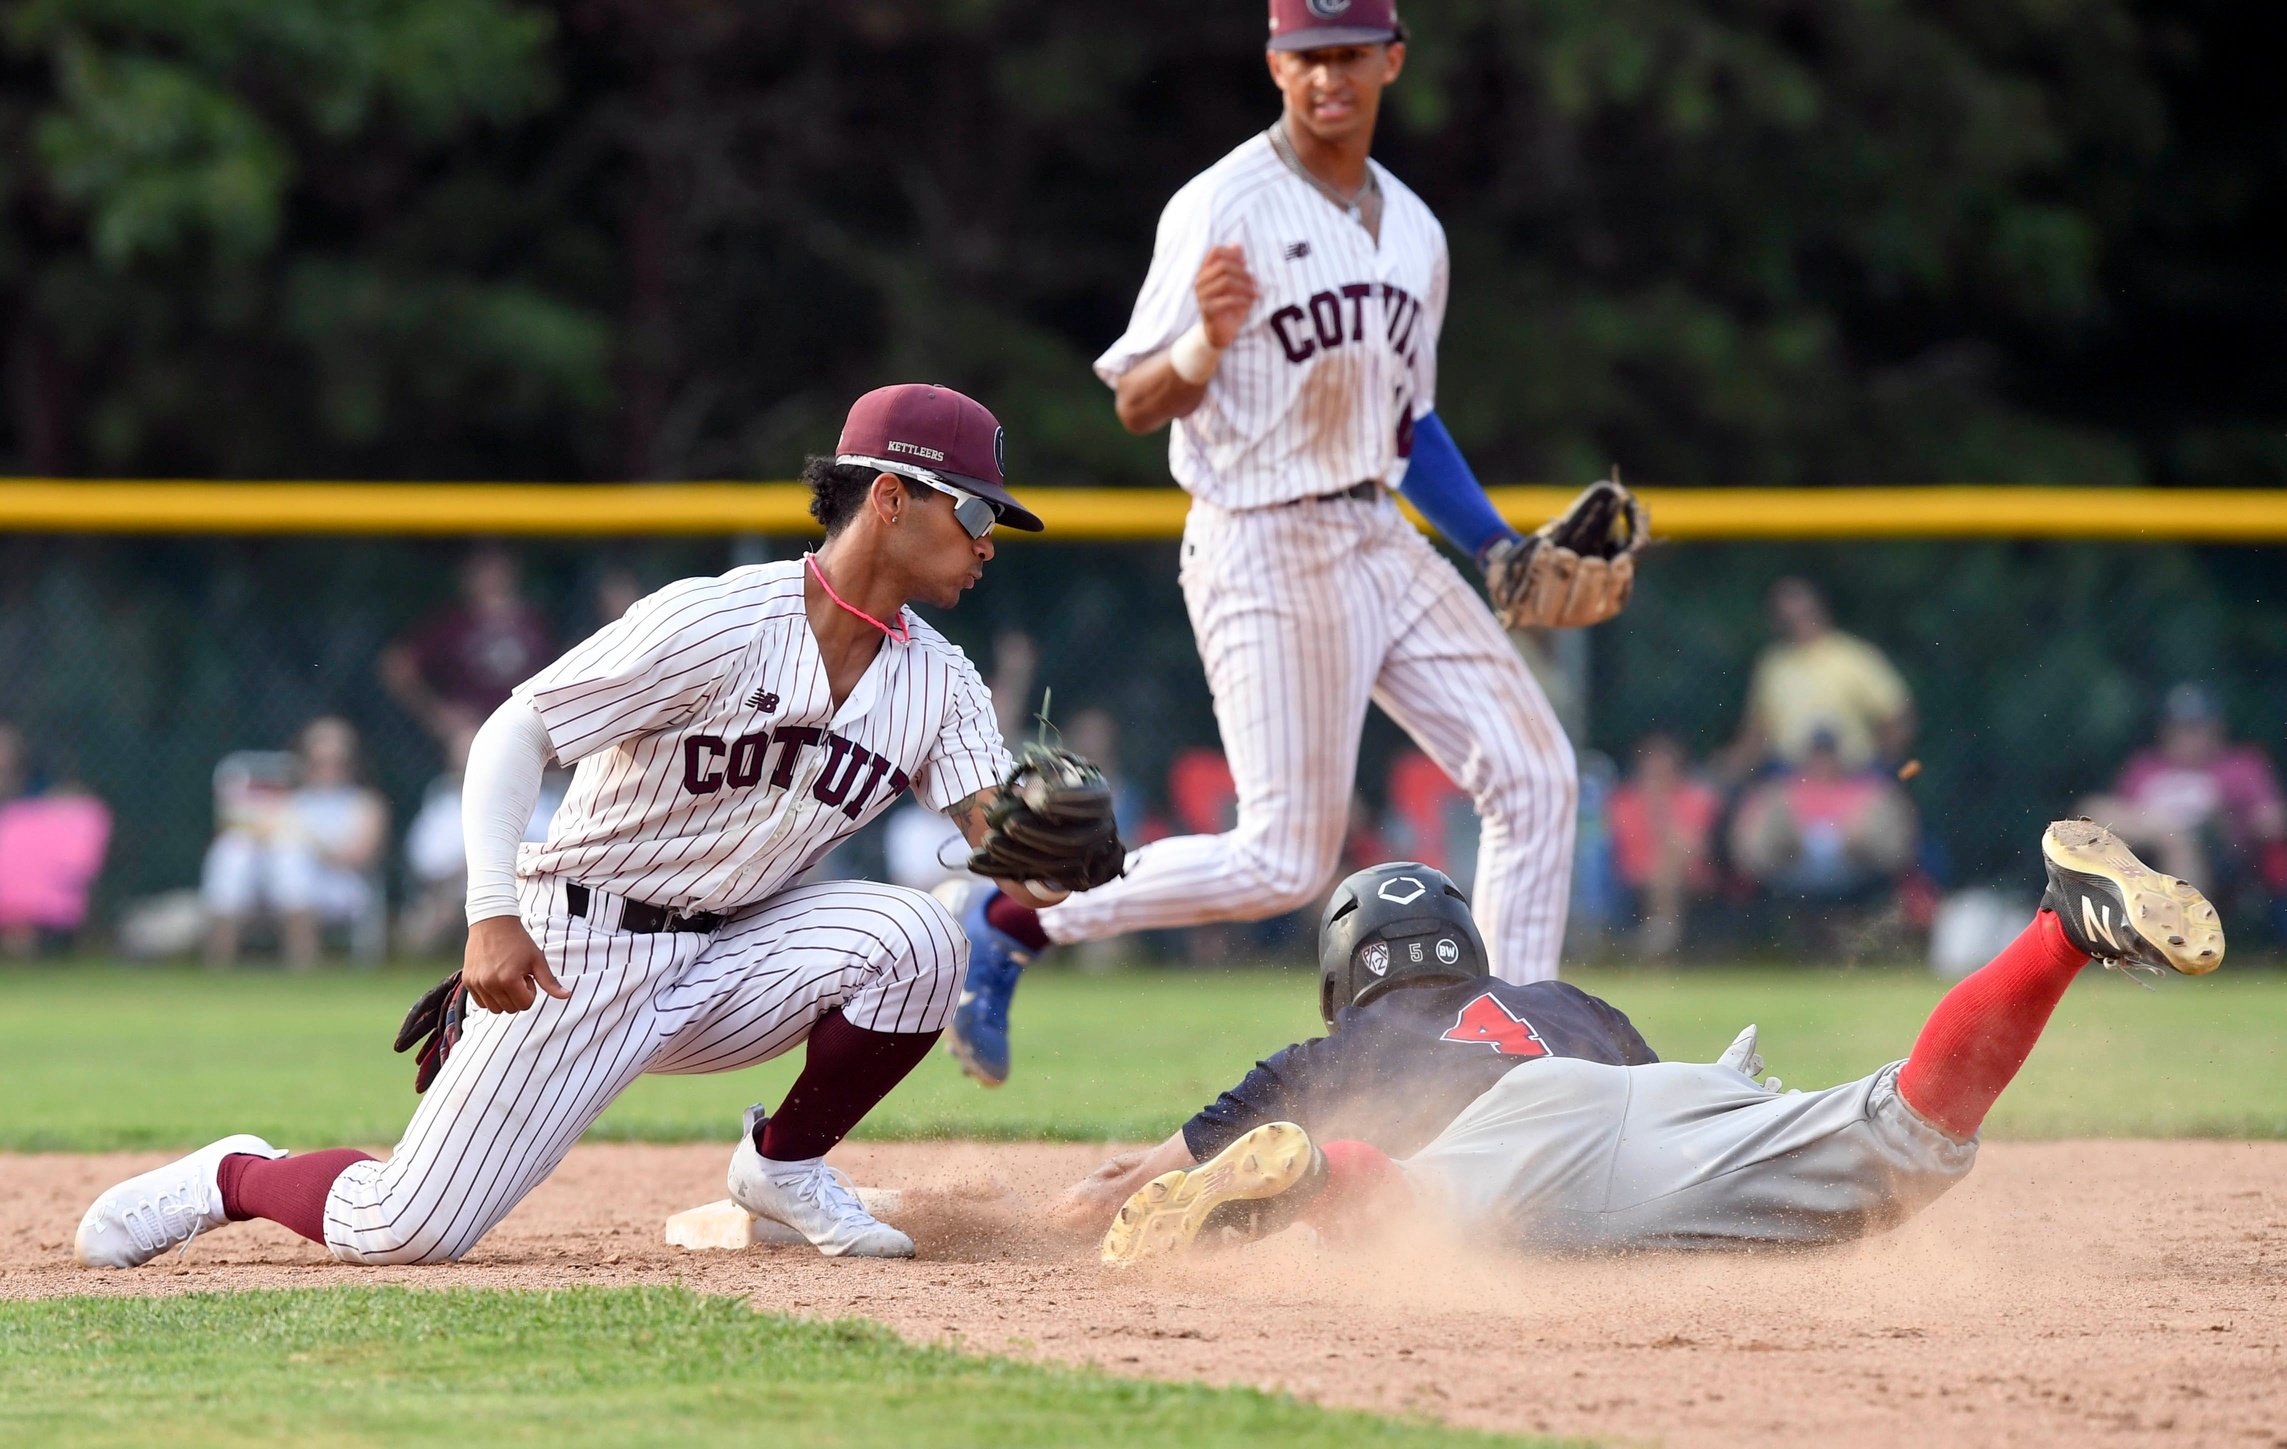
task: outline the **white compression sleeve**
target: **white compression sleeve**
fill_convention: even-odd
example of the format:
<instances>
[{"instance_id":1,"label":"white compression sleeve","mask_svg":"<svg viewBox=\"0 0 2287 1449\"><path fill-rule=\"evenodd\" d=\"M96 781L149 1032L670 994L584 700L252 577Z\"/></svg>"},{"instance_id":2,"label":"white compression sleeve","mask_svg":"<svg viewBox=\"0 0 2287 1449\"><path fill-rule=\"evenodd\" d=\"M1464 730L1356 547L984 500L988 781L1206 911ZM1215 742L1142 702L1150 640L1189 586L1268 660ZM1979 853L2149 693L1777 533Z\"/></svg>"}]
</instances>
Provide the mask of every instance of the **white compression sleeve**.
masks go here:
<instances>
[{"instance_id":1,"label":"white compression sleeve","mask_svg":"<svg viewBox=\"0 0 2287 1449\"><path fill-rule=\"evenodd\" d=\"M467 862L466 912L469 923L520 912L515 871L518 850L538 798L544 769L555 752L542 719L528 701L513 695L489 717L471 741L462 794L462 833Z\"/></svg>"}]
</instances>

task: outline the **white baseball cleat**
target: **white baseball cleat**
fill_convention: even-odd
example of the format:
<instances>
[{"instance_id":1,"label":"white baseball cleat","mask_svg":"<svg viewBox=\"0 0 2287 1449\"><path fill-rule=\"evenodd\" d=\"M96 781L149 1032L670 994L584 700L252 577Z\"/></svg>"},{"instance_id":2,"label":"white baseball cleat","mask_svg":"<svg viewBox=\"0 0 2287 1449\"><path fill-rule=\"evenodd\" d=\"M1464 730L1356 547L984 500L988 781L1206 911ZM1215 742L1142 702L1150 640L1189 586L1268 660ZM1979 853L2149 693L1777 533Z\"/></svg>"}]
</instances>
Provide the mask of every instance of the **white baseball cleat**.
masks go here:
<instances>
[{"instance_id":1,"label":"white baseball cleat","mask_svg":"<svg viewBox=\"0 0 2287 1449\"><path fill-rule=\"evenodd\" d=\"M727 1181L729 1196L751 1215L783 1224L799 1233L824 1255L887 1258L913 1258L916 1246L906 1234L870 1215L845 1176L819 1159L782 1162L761 1157L750 1129L742 1138L731 1161Z\"/></svg>"},{"instance_id":2,"label":"white baseball cleat","mask_svg":"<svg viewBox=\"0 0 2287 1449\"><path fill-rule=\"evenodd\" d=\"M1751 1023L1741 1031L1717 1060L1716 1065L1728 1067L1752 1079L1759 1078L1765 1070L1765 1062L1759 1051L1759 1030L1756 1024Z\"/></svg>"},{"instance_id":3,"label":"white baseball cleat","mask_svg":"<svg viewBox=\"0 0 2287 1449\"><path fill-rule=\"evenodd\" d=\"M226 1156L244 1154L276 1159L287 1154L257 1136L242 1133L217 1141L187 1156L120 1183L99 1196L81 1219L75 1238L75 1254L82 1265L99 1268L134 1268L227 1222L218 1182L219 1165Z\"/></svg>"}]
</instances>

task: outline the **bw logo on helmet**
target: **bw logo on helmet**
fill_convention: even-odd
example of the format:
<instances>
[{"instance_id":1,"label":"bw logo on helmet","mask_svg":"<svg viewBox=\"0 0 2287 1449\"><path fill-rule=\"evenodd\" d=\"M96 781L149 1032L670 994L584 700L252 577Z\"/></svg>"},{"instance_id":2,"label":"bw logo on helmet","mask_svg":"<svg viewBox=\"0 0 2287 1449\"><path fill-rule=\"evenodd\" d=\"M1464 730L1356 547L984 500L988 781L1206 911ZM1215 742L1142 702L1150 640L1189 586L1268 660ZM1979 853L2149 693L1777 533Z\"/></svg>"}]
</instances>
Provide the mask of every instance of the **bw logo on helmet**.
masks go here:
<instances>
[{"instance_id":1,"label":"bw logo on helmet","mask_svg":"<svg viewBox=\"0 0 2287 1449\"><path fill-rule=\"evenodd\" d=\"M1391 862L1359 871L1341 882L1331 897L1320 930L1320 1014L1330 1028L1341 1009L1365 1003L1399 986L1467 980L1487 974L1485 948L1463 892L1444 873L1418 862Z\"/></svg>"}]
</instances>

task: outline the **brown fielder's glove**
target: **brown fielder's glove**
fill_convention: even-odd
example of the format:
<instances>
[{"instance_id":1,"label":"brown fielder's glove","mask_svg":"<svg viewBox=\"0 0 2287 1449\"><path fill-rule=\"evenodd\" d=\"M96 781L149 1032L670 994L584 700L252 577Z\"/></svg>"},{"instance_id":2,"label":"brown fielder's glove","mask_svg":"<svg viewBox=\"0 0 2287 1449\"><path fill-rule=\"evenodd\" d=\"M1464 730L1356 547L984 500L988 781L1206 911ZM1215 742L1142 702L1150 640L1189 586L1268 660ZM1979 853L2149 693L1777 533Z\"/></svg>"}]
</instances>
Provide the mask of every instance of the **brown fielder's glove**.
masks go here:
<instances>
[{"instance_id":1,"label":"brown fielder's glove","mask_svg":"<svg viewBox=\"0 0 2287 1449\"><path fill-rule=\"evenodd\" d=\"M991 879L1043 882L1065 890L1086 890L1103 884L1123 874L1126 850L1117 833L1110 785L1098 766L1067 750L1035 742L1022 745L996 799L986 810L988 833L968 858L968 870Z\"/></svg>"},{"instance_id":2,"label":"brown fielder's glove","mask_svg":"<svg viewBox=\"0 0 2287 1449\"><path fill-rule=\"evenodd\" d=\"M470 996L457 969L422 996L407 1013L395 1039L392 1049L400 1054L420 1043L416 1060L415 1092L424 1094L460 1038Z\"/></svg>"},{"instance_id":3,"label":"brown fielder's glove","mask_svg":"<svg viewBox=\"0 0 2287 1449\"><path fill-rule=\"evenodd\" d=\"M1504 538L1488 548L1483 564L1491 605L1505 628L1563 628L1592 626L1615 616L1624 608L1632 588L1636 554L1648 538L1648 512L1619 481L1615 477L1592 484L1577 497L1563 514L1522 539Z\"/></svg>"}]
</instances>

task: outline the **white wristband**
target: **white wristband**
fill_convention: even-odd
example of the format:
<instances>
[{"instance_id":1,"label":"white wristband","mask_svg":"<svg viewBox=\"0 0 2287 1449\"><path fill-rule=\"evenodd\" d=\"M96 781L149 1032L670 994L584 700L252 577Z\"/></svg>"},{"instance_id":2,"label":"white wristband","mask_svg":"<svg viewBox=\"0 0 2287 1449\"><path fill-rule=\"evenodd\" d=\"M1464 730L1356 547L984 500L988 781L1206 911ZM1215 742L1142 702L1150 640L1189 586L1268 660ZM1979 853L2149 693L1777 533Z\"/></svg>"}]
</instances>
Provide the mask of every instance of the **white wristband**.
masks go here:
<instances>
[{"instance_id":1,"label":"white wristband","mask_svg":"<svg viewBox=\"0 0 2287 1449\"><path fill-rule=\"evenodd\" d=\"M1211 380L1218 370L1223 350L1214 346L1209 339L1205 325L1202 321L1195 324L1177 339L1169 351L1171 366L1178 376L1193 386L1203 386Z\"/></svg>"}]
</instances>

